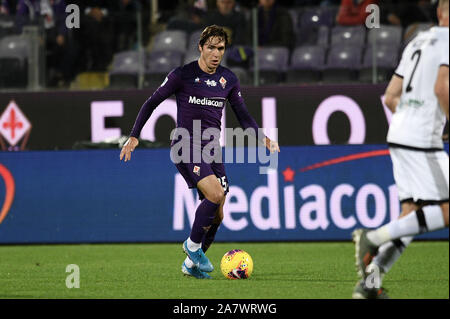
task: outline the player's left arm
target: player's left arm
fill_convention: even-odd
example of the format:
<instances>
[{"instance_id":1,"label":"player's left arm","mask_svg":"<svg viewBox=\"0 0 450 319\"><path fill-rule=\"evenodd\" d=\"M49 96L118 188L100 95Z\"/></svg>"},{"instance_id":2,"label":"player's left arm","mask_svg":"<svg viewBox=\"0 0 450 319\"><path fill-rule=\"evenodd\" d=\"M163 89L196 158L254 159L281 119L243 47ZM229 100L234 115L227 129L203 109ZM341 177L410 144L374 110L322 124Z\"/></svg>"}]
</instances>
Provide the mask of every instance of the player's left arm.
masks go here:
<instances>
[{"instance_id":1,"label":"player's left arm","mask_svg":"<svg viewBox=\"0 0 450 319\"><path fill-rule=\"evenodd\" d=\"M400 99L402 92L403 82L403 78L400 76L396 74L395 73L392 77L388 86L385 93L385 98L384 102L385 104L390 110L393 114L395 112L396 108L400 101Z\"/></svg>"},{"instance_id":2,"label":"player's left arm","mask_svg":"<svg viewBox=\"0 0 450 319\"><path fill-rule=\"evenodd\" d=\"M251 128L255 131L255 137L258 138L258 131L259 127L256 122L253 118L249 113L247 108L241 95L239 82L232 89L228 97L231 106L240 124L244 129ZM277 142L272 140L265 135L261 140L268 150L272 153L281 151Z\"/></svg>"},{"instance_id":3,"label":"player's left arm","mask_svg":"<svg viewBox=\"0 0 450 319\"><path fill-rule=\"evenodd\" d=\"M439 69L437 78L435 84L434 91L438 99L440 106L444 112L449 121L449 65L441 65Z\"/></svg>"}]
</instances>

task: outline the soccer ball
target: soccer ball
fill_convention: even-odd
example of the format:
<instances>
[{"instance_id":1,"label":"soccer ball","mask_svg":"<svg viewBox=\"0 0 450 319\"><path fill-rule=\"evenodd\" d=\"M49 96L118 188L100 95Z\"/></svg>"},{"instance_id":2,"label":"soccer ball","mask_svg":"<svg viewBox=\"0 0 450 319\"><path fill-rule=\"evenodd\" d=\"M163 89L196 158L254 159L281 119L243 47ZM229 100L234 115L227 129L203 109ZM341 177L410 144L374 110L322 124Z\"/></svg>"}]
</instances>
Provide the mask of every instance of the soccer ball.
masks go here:
<instances>
[{"instance_id":1,"label":"soccer ball","mask_svg":"<svg viewBox=\"0 0 450 319\"><path fill-rule=\"evenodd\" d=\"M224 276L229 279L246 279L250 277L252 273L253 269L253 261L251 257L248 253L244 251L239 249L235 249L228 252L222 257L220 268Z\"/></svg>"}]
</instances>

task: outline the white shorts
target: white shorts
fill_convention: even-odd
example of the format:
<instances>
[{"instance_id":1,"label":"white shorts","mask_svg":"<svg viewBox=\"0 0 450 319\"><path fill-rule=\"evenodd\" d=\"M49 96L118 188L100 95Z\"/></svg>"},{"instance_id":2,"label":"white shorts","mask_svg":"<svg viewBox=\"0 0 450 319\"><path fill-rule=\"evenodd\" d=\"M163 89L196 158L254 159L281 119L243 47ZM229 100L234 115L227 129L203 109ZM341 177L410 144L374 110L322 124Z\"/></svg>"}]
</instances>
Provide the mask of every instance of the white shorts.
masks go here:
<instances>
[{"instance_id":1,"label":"white shorts","mask_svg":"<svg viewBox=\"0 0 450 319\"><path fill-rule=\"evenodd\" d=\"M399 198L401 202L412 201L418 204L435 204L449 201L449 155L444 151L434 151L430 152L393 147L389 148L392 161L394 178L398 189Z\"/></svg>"}]
</instances>

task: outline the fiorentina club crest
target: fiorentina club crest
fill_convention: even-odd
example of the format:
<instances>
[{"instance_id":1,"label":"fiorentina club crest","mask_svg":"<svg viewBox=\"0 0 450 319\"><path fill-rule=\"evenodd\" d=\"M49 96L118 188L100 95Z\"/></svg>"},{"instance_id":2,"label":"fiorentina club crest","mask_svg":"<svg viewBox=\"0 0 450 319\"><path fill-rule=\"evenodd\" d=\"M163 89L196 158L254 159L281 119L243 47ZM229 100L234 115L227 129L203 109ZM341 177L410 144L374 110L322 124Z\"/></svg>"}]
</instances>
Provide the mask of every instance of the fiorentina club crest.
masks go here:
<instances>
[{"instance_id":1,"label":"fiorentina club crest","mask_svg":"<svg viewBox=\"0 0 450 319\"><path fill-rule=\"evenodd\" d=\"M198 166L194 166L193 172L199 176L200 176L200 167Z\"/></svg>"},{"instance_id":2,"label":"fiorentina club crest","mask_svg":"<svg viewBox=\"0 0 450 319\"><path fill-rule=\"evenodd\" d=\"M221 77L219 81L223 89L225 89L226 84L227 82L225 78L223 77Z\"/></svg>"},{"instance_id":3,"label":"fiorentina club crest","mask_svg":"<svg viewBox=\"0 0 450 319\"><path fill-rule=\"evenodd\" d=\"M14 101L11 101L4 111L0 116L0 144L3 150L17 150L20 148L16 146L22 139L20 150L24 149L30 133L32 126L30 122L22 112L18 106ZM9 147L6 145L4 140L4 138L9 145Z\"/></svg>"}]
</instances>

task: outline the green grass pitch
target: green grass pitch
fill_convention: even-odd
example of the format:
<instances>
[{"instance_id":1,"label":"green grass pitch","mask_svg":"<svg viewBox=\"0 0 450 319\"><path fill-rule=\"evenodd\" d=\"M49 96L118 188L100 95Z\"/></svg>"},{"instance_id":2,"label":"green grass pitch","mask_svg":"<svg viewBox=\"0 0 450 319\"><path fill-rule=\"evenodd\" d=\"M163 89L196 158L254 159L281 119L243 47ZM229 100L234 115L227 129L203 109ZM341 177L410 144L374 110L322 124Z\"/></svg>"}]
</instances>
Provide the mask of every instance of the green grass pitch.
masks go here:
<instances>
[{"instance_id":1,"label":"green grass pitch","mask_svg":"<svg viewBox=\"0 0 450 319\"><path fill-rule=\"evenodd\" d=\"M255 298L278 299L320 299L351 298L352 289L357 280L354 264L354 245L349 242L292 243L214 243L207 254L215 267L212 280L200 280L183 276L180 270L184 255L180 244L115 244L0 246L0 298L125 298L176 299L181 298L198 299L251 299ZM387 276L383 284L392 298L449 298L449 242L413 242ZM220 260L224 253L232 249L243 249L250 253L254 261L253 277L247 280L228 280L220 272ZM80 272L80 288L67 289L66 284L66 267L69 263L78 265Z\"/></svg>"}]
</instances>

